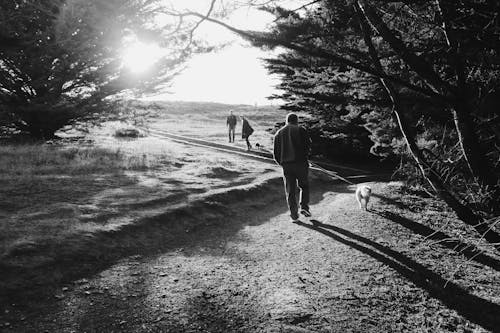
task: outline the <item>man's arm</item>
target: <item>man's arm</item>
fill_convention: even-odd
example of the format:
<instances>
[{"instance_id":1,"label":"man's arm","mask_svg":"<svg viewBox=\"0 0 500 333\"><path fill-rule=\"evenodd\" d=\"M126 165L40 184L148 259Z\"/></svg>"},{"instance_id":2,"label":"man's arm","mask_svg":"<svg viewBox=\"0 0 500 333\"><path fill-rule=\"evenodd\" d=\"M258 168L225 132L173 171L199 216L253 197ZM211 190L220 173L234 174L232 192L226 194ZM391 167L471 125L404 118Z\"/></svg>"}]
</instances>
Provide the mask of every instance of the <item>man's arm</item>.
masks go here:
<instances>
[{"instance_id":1,"label":"man's arm","mask_svg":"<svg viewBox=\"0 0 500 333\"><path fill-rule=\"evenodd\" d=\"M304 128L300 127L301 131L304 149L304 152L307 159L309 158L311 149L311 141L310 137L308 133Z\"/></svg>"},{"instance_id":2,"label":"man's arm","mask_svg":"<svg viewBox=\"0 0 500 333\"><path fill-rule=\"evenodd\" d=\"M276 163L280 164L281 158L281 141L279 133L277 133L274 137L274 143L273 156Z\"/></svg>"}]
</instances>

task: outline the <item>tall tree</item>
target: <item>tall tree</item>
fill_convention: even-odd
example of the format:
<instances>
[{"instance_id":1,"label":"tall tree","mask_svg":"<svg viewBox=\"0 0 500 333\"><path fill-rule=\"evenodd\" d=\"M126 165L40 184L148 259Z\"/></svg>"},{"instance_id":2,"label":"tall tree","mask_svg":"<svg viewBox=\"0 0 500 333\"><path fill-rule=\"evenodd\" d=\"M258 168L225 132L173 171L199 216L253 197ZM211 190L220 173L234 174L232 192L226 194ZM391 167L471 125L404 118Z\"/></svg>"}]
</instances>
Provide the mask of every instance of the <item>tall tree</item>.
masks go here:
<instances>
[{"instance_id":1,"label":"tall tree","mask_svg":"<svg viewBox=\"0 0 500 333\"><path fill-rule=\"evenodd\" d=\"M498 100L498 88L500 84L500 2L491 0L465 0L461 1L433 0L401 1L353 0L319 0L310 2L296 10L287 10L278 6L268 6L263 9L276 14L276 21L268 32L242 31L217 20L213 20L253 42L257 46L275 47L280 46L286 49L279 57L268 61L270 69L283 74L284 98L289 102L287 107L310 105L318 110L327 103L342 105L345 101L360 102L369 108L377 103L380 111L375 116L372 111L366 118L374 128L390 119L396 124L410 154L433 189L469 224L476 224L482 218L472 211L466 194L457 199L444 184L452 181L463 184L465 190L477 185L476 195L485 190L490 194L486 208L492 213L499 213L500 145L500 118L492 112L493 101ZM331 108L323 108L325 117L335 115ZM447 164L452 173L442 172ZM455 139L457 145L444 146ZM490 233L492 242L500 239ZM457 156L452 156L451 152L458 152ZM346 77L339 80L340 74Z\"/></svg>"},{"instance_id":2,"label":"tall tree","mask_svg":"<svg viewBox=\"0 0 500 333\"><path fill-rule=\"evenodd\" d=\"M281 75L281 82L277 87L286 93L271 97L283 99L287 102L280 107L285 110L306 112L314 116L314 120L309 122L313 128L317 128L321 133L322 140L329 143L323 146L320 152L334 158L345 157L366 159L369 155L370 146L369 133L363 126L364 122L362 118L369 110L368 104L375 109L385 102L376 98L368 99L364 96L359 95L359 87L371 81L363 76L354 78L348 70L341 72L331 66L329 62L304 56L296 52L283 54L271 59L266 59L268 69L270 73Z\"/></svg>"},{"instance_id":3,"label":"tall tree","mask_svg":"<svg viewBox=\"0 0 500 333\"><path fill-rule=\"evenodd\" d=\"M474 120L484 99L494 93L498 83L498 39L499 31L497 17L499 5L495 2L474 1L450 2L429 1L397 2L361 1L322 1L299 17L298 13L276 8L268 8L280 16L272 32L265 38L273 38L275 44L289 44L296 52L331 61L338 72L347 66L377 78L382 77L395 84L398 89L416 93L422 98L427 98L444 113L450 112L453 117L463 153L471 174L484 184L495 185L499 178L494 176L491 160L487 158L488 152L481 145L477 135ZM361 6L362 14L376 33L375 47L382 60L383 72L378 71L368 56L367 52L359 47L363 41L352 6L357 3ZM443 8L447 8L449 22L443 27ZM455 45L450 42L450 31L456 40Z\"/></svg>"},{"instance_id":4,"label":"tall tree","mask_svg":"<svg viewBox=\"0 0 500 333\"><path fill-rule=\"evenodd\" d=\"M185 27L180 27L176 21L166 19L162 24L158 18L158 1L154 0L13 0L0 2L0 39L6 42L0 48L0 120L3 126L25 131L38 138L51 138L58 129L77 120L93 118L100 115L119 93L144 91L168 82L177 71L179 66L194 46L187 43L190 31ZM128 45L126 44L157 42L164 51L151 68L141 74L135 73L124 65L123 55Z\"/></svg>"}]
</instances>

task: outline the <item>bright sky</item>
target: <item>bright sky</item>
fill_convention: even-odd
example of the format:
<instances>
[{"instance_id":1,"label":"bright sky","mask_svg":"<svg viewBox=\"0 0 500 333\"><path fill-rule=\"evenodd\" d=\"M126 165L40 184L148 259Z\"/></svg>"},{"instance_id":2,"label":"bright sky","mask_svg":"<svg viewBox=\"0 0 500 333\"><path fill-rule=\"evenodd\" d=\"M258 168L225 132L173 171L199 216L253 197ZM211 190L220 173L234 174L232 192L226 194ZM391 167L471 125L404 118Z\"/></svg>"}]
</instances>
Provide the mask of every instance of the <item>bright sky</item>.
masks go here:
<instances>
[{"instance_id":1,"label":"bright sky","mask_svg":"<svg viewBox=\"0 0 500 333\"><path fill-rule=\"evenodd\" d=\"M270 77L259 58L267 55L258 49L244 46L240 44L235 44L220 51L196 56L190 61L187 69L175 79L171 88L172 94L160 96L164 99L171 100L220 102L231 104L272 104L264 98L270 95L275 91L274 86L280 81L275 77Z\"/></svg>"},{"instance_id":2,"label":"bright sky","mask_svg":"<svg viewBox=\"0 0 500 333\"><path fill-rule=\"evenodd\" d=\"M175 78L169 90L172 93L159 95L152 98L161 100L204 101L234 104L256 104L260 105L280 103L275 100L270 101L265 98L278 91L273 87L279 83L278 77L269 75L260 58L270 57L270 53L250 46L238 36L221 27L209 22L204 22L197 30L197 36L214 43L226 43L231 42L231 44L221 50L206 54L195 55L189 62L187 69ZM231 14L230 19L225 21L240 29L263 30L273 19L272 15L253 9L241 9ZM186 7L205 13L206 9L201 4L208 4L209 0L183 0L182 4Z\"/></svg>"}]
</instances>

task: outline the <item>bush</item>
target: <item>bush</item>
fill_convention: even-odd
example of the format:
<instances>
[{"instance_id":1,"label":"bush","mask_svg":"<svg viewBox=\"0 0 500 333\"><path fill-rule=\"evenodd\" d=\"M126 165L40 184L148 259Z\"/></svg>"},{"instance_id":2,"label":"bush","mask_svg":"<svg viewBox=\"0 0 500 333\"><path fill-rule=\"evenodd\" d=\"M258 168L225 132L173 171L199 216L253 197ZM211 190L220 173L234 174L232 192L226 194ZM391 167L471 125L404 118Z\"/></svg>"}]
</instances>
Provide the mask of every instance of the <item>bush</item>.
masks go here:
<instances>
[{"instance_id":1,"label":"bush","mask_svg":"<svg viewBox=\"0 0 500 333\"><path fill-rule=\"evenodd\" d=\"M133 138L144 137L144 134L142 133L138 130L134 128L120 128L122 129L117 129L114 134L115 137L120 138Z\"/></svg>"}]
</instances>

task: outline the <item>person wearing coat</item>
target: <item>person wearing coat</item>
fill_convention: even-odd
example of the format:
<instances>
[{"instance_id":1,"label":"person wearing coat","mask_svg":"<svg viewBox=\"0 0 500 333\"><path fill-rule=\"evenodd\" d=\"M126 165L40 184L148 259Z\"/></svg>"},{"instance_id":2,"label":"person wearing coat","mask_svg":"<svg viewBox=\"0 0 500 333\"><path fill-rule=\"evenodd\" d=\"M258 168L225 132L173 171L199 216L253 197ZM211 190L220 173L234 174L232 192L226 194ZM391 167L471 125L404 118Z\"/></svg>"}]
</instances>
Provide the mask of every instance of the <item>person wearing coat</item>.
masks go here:
<instances>
[{"instance_id":1,"label":"person wearing coat","mask_svg":"<svg viewBox=\"0 0 500 333\"><path fill-rule=\"evenodd\" d=\"M309 183L308 179L309 163L308 159L310 151L311 143L310 137L305 129L298 125L298 115L291 113L286 116L286 125L277 132L274 137L274 149L273 153L276 163L282 167L285 187L286 199L290 212L292 222L299 222L299 211L297 203L296 192L297 184L300 189L300 199L299 197L300 213L306 217L311 217L311 213L309 207Z\"/></svg>"},{"instance_id":2,"label":"person wearing coat","mask_svg":"<svg viewBox=\"0 0 500 333\"><path fill-rule=\"evenodd\" d=\"M242 124L242 138L246 140L247 148L248 151L250 151L252 147L249 141L250 134L251 135L254 131L254 130L250 125L247 119L243 116L241 116Z\"/></svg>"},{"instance_id":3,"label":"person wearing coat","mask_svg":"<svg viewBox=\"0 0 500 333\"><path fill-rule=\"evenodd\" d=\"M235 130L237 122L237 119L232 110L231 109L230 114L227 118L226 122L228 129L229 133L229 140L230 144L232 141L234 144L235 134Z\"/></svg>"}]
</instances>

